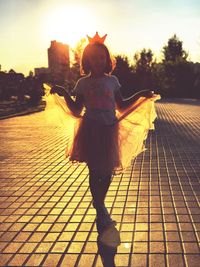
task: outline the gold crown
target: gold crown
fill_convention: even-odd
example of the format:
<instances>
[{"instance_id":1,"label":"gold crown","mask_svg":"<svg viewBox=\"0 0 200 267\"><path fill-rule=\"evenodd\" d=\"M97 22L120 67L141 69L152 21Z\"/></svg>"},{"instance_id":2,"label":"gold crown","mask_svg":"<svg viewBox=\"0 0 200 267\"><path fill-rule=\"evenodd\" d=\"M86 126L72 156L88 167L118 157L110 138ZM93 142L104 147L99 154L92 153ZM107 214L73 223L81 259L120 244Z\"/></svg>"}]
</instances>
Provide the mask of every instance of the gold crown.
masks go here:
<instances>
[{"instance_id":1,"label":"gold crown","mask_svg":"<svg viewBox=\"0 0 200 267\"><path fill-rule=\"evenodd\" d=\"M94 44L95 42L102 43L103 44L106 38L107 34L106 34L102 37L99 36L98 32L95 32L97 33L93 36L95 37L90 37L87 35L88 40L90 44Z\"/></svg>"}]
</instances>

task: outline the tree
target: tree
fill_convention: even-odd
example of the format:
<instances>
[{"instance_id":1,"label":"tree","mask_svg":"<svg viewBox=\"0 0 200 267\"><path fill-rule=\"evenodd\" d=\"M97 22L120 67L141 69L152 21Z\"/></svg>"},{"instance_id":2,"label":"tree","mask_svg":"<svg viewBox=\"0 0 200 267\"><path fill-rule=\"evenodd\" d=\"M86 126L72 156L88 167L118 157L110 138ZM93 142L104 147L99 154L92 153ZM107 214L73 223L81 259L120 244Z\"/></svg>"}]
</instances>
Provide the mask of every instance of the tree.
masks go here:
<instances>
[{"instance_id":1,"label":"tree","mask_svg":"<svg viewBox=\"0 0 200 267\"><path fill-rule=\"evenodd\" d=\"M135 76L133 71L133 67L129 64L129 60L128 60L127 56L122 55L118 55L116 56L115 57L115 67L113 71L113 75L115 75L118 77L119 81L122 86L121 88L122 94L126 97L131 95L138 90L135 82Z\"/></svg>"},{"instance_id":2,"label":"tree","mask_svg":"<svg viewBox=\"0 0 200 267\"><path fill-rule=\"evenodd\" d=\"M167 62L172 61L170 62L186 61L188 56L188 54L183 48L183 42L179 40L175 33L168 41L168 43L167 45L163 47L163 51L164 57L163 62Z\"/></svg>"},{"instance_id":3,"label":"tree","mask_svg":"<svg viewBox=\"0 0 200 267\"><path fill-rule=\"evenodd\" d=\"M193 68L190 62L187 61L188 54L183 48L183 42L179 40L179 38L175 35L168 40L168 44L163 47L163 56L164 56L162 64L162 78L161 83L162 91L169 97L188 97L192 94L193 90L194 80ZM161 74L160 77L161 79Z\"/></svg>"},{"instance_id":4,"label":"tree","mask_svg":"<svg viewBox=\"0 0 200 267\"><path fill-rule=\"evenodd\" d=\"M81 62L81 56L83 51L86 44L86 39L84 38L82 38L77 44L74 49L72 49L73 56L72 65L70 69L70 70L67 83L66 85L70 91L74 88L76 82L80 76Z\"/></svg>"},{"instance_id":5,"label":"tree","mask_svg":"<svg viewBox=\"0 0 200 267\"><path fill-rule=\"evenodd\" d=\"M142 90L145 89L154 89L154 85L152 67L154 62L153 59L153 53L151 49L145 49L145 48L139 52L136 52L135 56L134 54L135 65L135 69L137 80L138 85L138 89Z\"/></svg>"},{"instance_id":6,"label":"tree","mask_svg":"<svg viewBox=\"0 0 200 267\"><path fill-rule=\"evenodd\" d=\"M136 52L136 55L135 53L134 58L136 62L136 71L149 71L151 68L153 61L153 53L151 49L148 49L148 50L144 48L144 49L140 51L142 52Z\"/></svg>"},{"instance_id":7,"label":"tree","mask_svg":"<svg viewBox=\"0 0 200 267\"><path fill-rule=\"evenodd\" d=\"M74 55L74 64L76 63L77 65L78 63L80 67L81 62L81 58L84 48L86 45L86 40L85 38L81 38L77 43L74 49L72 49L72 51Z\"/></svg>"},{"instance_id":8,"label":"tree","mask_svg":"<svg viewBox=\"0 0 200 267\"><path fill-rule=\"evenodd\" d=\"M32 70L29 71L29 76L32 77L34 76L34 74Z\"/></svg>"}]
</instances>

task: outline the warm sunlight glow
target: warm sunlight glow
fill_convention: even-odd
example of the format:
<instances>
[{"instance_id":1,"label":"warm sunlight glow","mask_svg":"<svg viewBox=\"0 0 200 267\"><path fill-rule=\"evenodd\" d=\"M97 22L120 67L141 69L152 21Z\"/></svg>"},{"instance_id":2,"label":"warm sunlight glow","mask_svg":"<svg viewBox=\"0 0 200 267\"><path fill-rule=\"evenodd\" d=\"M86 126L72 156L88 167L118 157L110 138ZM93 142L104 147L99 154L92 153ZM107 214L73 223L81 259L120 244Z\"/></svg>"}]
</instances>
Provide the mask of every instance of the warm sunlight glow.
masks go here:
<instances>
[{"instance_id":1,"label":"warm sunlight glow","mask_svg":"<svg viewBox=\"0 0 200 267\"><path fill-rule=\"evenodd\" d=\"M86 36L90 31L93 21L92 17L89 13L86 8L77 6L66 6L61 8L55 9L47 14L44 18L44 36L49 40L56 40L68 44L72 47L82 38Z\"/></svg>"}]
</instances>

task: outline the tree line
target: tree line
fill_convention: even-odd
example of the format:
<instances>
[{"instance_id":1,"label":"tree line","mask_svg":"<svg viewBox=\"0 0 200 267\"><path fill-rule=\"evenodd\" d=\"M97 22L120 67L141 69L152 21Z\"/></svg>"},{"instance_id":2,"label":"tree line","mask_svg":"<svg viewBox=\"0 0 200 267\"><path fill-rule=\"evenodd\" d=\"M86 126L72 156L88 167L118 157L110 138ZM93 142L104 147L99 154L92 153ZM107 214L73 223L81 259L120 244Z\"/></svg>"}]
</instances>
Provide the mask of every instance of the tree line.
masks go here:
<instances>
[{"instance_id":1,"label":"tree line","mask_svg":"<svg viewBox=\"0 0 200 267\"><path fill-rule=\"evenodd\" d=\"M127 57L117 56L116 59L116 67L113 73L118 77L123 86L122 91L126 95L131 95L135 91L146 89L154 90L156 92L162 95L162 97L173 97L196 98L200 98L200 63L194 63L188 60L188 53L183 48L183 44L175 34L163 48L162 55L163 53L163 58L161 62L156 62L153 53L151 49L143 49L134 55L135 65L130 65Z\"/></svg>"},{"instance_id":2,"label":"tree line","mask_svg":"<svg viewBox=\"0 0 200 267\"><path fill-rule=\"evenodd\" d=\"M138 91L145 89L152 90L164 97L200 98L200 63L195 63L188 60L188 53L183 48L183 43L175 34L168 41L168 42L163 48L162 53L163 59L159 62L157 62L151 49L143 49L134 54L134 63L131 64L127 56L123 55L114 55L115 67L112 73L117 76L122 86L121 91L123 96L127 97ZM85 40L82 38L73 51L74 60L67 75L67 79L63 80L54 80L54 76L51 73L34 76L31 71L28 77L26 77L22 74L11 70L7 73L0 70L0 100L7 100L14 96L16 96L19 101L23 102L28 95L28 103L31 105L37 105L44 94L44 90L42 84L45 82L56 83L67 86L69 91L73 89L75 83L80 76L80 68L81 54L85 44Z\"/></svg>"},{"instance_id":3,"label":"tree line","mask_svg":"<svg viewBox=\"0 0 200 267\"><path fill-rule=\"evenodd\" d=\"M130 61L126 55L114 55L115 67L112 73L117 76L122 86L121 88L122 94L126 97L131 95L140 90L149 89L154 91L162 95L162 97L173 97L196 98L200 98L200 63L194 63L188 60L188 53L183 48L183 43L175 34L168 40L167 44L163 48L162 53L163 59L159 62L157 62L151 49L147 49L145 48L140 51L136 52L133 59L134 63L131 64ZM80 76L79 70L80 66L81 53L84 46L84 41L82 40L77 46L74 52L75 54L75 61L72 67L71 82L73 88L74 83Z\"/></svg>"},{"instance_id":4,"label":"tree line","mask_svg":"<svg viewBox=\"0 0 200 267\"><path fill-rule=\"evenodd\" d=\"M30 70L29 76L25 77L22 73L17 73L12 69L8 72L6 72L0 71L0 101L3 101L16 100L17 104L27 104L30 106L34 106L39 104L44 94L43 84L44 80L42 77L37 77L33 76L33 74Z\"/></svg>"}]
</instances>

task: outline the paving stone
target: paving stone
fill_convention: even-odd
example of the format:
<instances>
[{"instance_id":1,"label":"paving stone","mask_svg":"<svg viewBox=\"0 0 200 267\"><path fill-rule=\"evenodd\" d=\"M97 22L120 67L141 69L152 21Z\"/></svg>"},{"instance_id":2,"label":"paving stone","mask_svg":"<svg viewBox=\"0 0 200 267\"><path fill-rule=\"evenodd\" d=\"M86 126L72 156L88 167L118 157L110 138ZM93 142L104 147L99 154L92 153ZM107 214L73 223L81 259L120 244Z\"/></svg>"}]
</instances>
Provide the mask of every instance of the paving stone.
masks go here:
<instances>
[{"instance_id":1,"label":"paving stone","mask_svg":"<svg viewBox=\"0 0 200 267\"><path fill-rule=\"evenodd\" d=\"M57 124L49 124L47 120L48 112L44 111L21 117L15 117L0 121L0 136L1 140L0 155L0 266L11 266L86 267L102 267L102 261L98 251L97 239L98 235L95 223L95 211L92 206L92 200L89 187L88 170L85 164L71 165L64 156L67 137L63 128ZM120 234L121 243L118 247L115 257L116 267L131 267L135 266L146 267L176 267L178 262L179 267L199 267L200 257L200 210L199 206L200 196L200 101L185 99L167 99L156 102L158 117L155 123L156 131L150 132L146 144L147 150L138 156L124 174L114 176L106 198L106 205L113 219L117 221L116 231Z\"/></svg>"}]
</instances>

